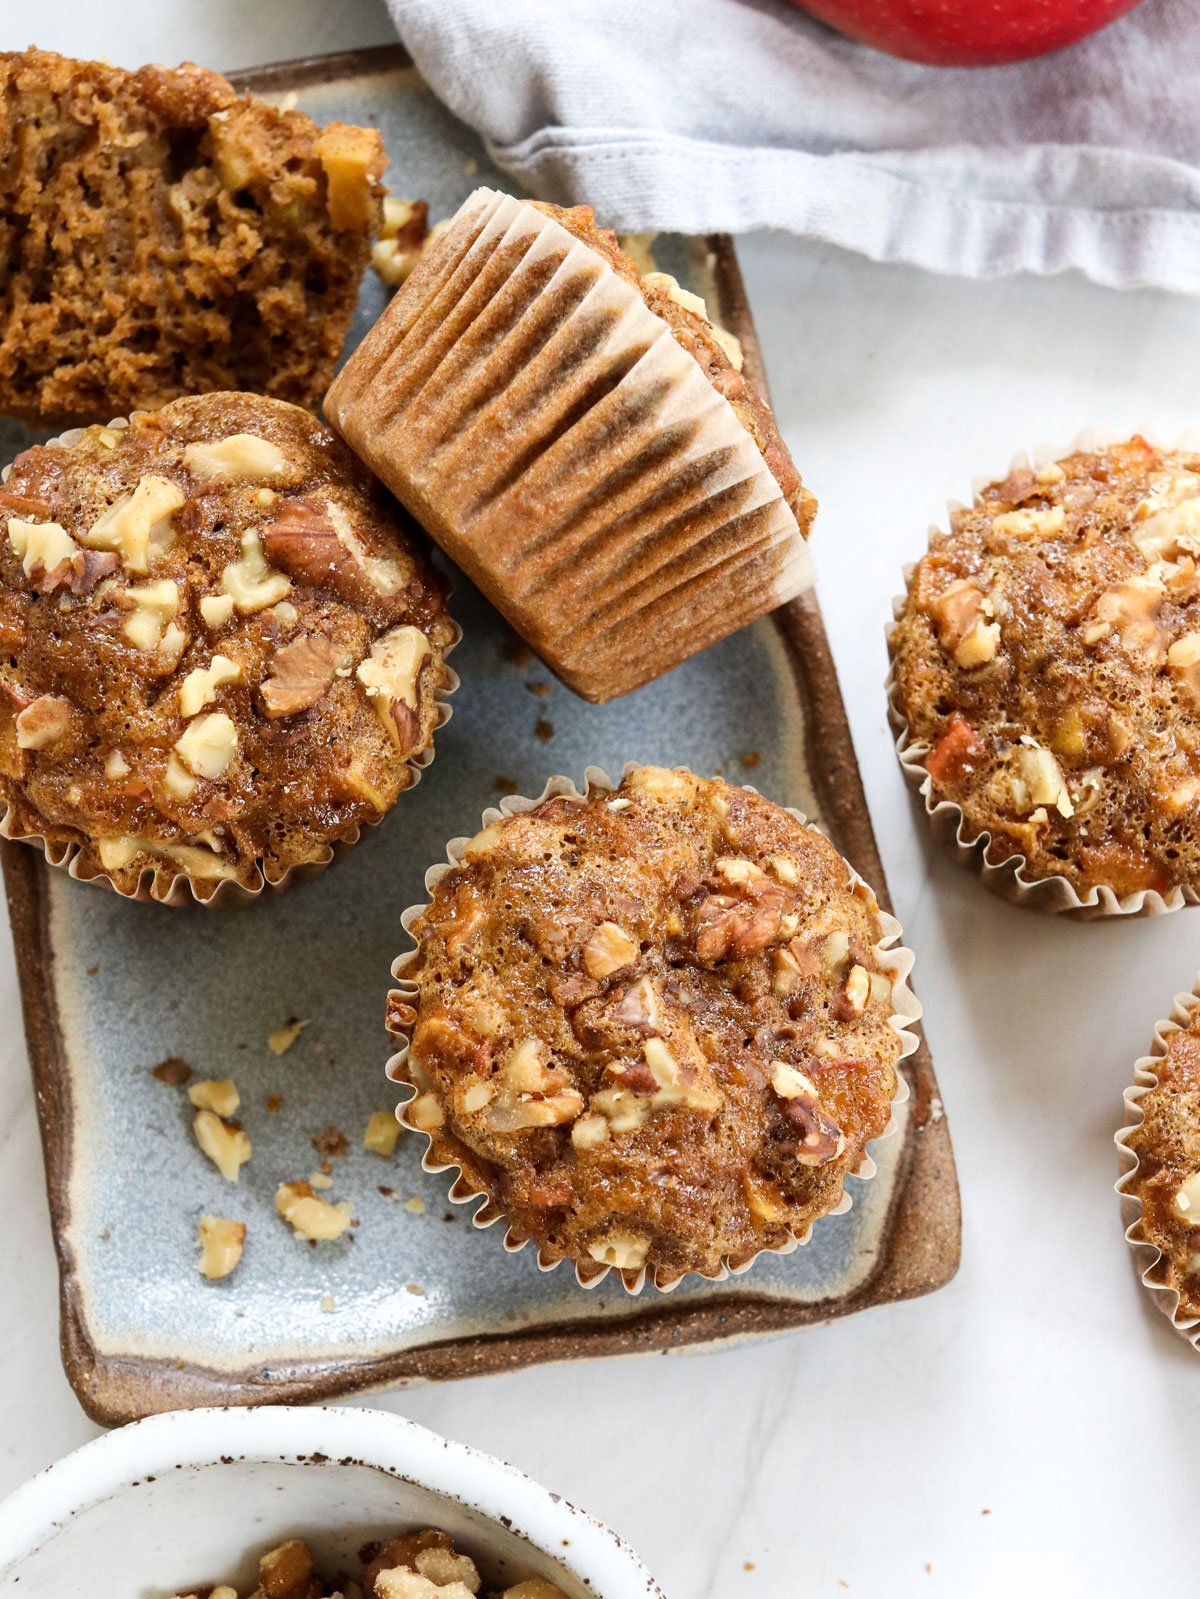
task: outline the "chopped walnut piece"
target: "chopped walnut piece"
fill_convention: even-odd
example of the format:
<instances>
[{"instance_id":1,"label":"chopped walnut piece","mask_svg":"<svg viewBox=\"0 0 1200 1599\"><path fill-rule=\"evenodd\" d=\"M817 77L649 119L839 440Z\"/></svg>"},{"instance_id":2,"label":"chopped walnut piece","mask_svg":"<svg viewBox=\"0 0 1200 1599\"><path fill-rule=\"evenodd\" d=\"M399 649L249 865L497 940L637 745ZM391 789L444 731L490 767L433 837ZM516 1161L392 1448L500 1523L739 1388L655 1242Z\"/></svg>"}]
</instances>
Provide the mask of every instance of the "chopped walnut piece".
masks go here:
<instances>
[{"instance_id":1,"label":"chopped walnut piece","mask_svg":"<svg viewBox=\"0 0 1200 1599\"><path fill-rule=\"evenodd\" d=\"M627 988L612 1012L613 1020L620 1025L643 1031L652 1032L658 1030L661 1020L661 1006L659 994L652 979L647 976Z\"/></svg>"},{"instance_id":2,"label":"chopped walnut piece","mask_svg":"<svg viewBox=\"0 0 1200 1599\"><path fill-rule=\"evenodd\" d=\"M123 496L105 511L82 536L82 542L94 549L115 552L127 571L141 575L149 571L153 553L165 553L173 541L174 534L170 521L172 514L186 503L186 498L178 484L159 476L149 475L140 479L132 495Z\"/></svg>"},{"instance_id":3,"label":"chopped walnut piece","mask_svg":"<svg viewBox=\"0 0 1200 1599\"><path fill-rule=\"evenodd\" d=\"M230 1275L241 1261L247 1232L246 1223L205 1214L199 1218L198 1239L201 1251L199 1269L202 1276L211 1281L221 1280Z\"/></svg>"},{"instance_id":4,"label":"chopped walnut piece","mask_svg":"<svg viewBox=\"0 0 1200 1599\"><path fill-rule=\"evenodd\" d=\"M610 921L604 921L596 928L583 947L582 956L584 968L591 978L601 980L632 963L639 953L639 945L616 924Z\"/></svg>"},{"instance_id":5,"label":"chopped walnut piece","mask_svg":"<svg viewBox=\"0 0 1200 1599\"><path fill-rule=\"evenodd\" d=\"M306 1543L299 1539L291 1539L262 1556L259 1563L259 1585L262 1599L311 1599L310 1585L315 1574L311 1553Z\"/></svg>"},{"instance_id":6,"label":"chopped walnut piece","mask_svg":"<svg viewBox=\"0 0 1200 1599\"><path fill-rule=\"evenodd\" d=\"M387 197L384 201L384 220L379 237L372 250L372 264L383 282L390 287L397 287L406 280L421 257L429 235L427 222L428 208L425 201L408 201Z\"/></svg>"},{"instance_id":7,"label":"chopped walnut piece","mask_svg":"<svg viewBox=\"0 0 1200 1599\"><path fill-rule=\"evenodd\" d=\"M288 470L288 459L273 442L249 433L239 433L217 441L188 444L183 452L184 465L197 477L204 481L220 477L226 477L258 483L279 476Z\"/></svg>"},{"instance_id":8,"label":"chopped walnut piece","mask_svg":"<svg viewBox=\"0 0 1200 1599\"><path fill-rule=\"evenodd\" d=\"M150 651L158 650L165 642L168 624L178 611L180 600L179 588L176 583L168 579L126 588L119 597L120 601L132 607L132 611L122 625L122 634L139 649Z\"/></svg>"},{"instance_id":9,"label":"chopped walnut piece","mask_svg":"<svg viewBox=\"0 0 1200 1599\"><path fill-rule=\"evenodd\" d=\"M180 1057L169 1057L151 1069L151 1075L157 1080L169 1086L178 1087L188 1082L191 1076L191 1069L187 1061Z\"/></svg>"},{"instance_id":10,"label":"chopped walnut piece","mask_svg":"<svg viewBox=\"0 0 1200 1599\"><path fill-rule=\"evenodd\" d=\"M386 1159L393 1155L399 1138L401 1127L393 1111L382 1110L372 1113L368 1121L363 1140L363 1148Z\"/></svg>"},{"instance_id":11,"label":"chopped walnut piece","mask_svg":"<svg viewBox=\"0 0 1200 1599\"><path fill-rule=\"evenodd\" d=\"M193 1084L188 1090L188 1098L195 1107L211 1111L221 1118L231 1118L240 1106L240 1096L235 1082L231 1079L218 1080L206 1079Z\"/></svg>"},{"instance_id":12,"label":"chopped walnut piece","mask_svg":"<svg viewBox=\"0 0 1200 1599\"><path fill-rule=\"evenodd\" d=\"M240 1169L252 1156L252 1144L244 1130L229 1125L209 1109L200 1109L193 1122L193 1130L199 1147L217 1167L223 1177L234 1182L238 1180Z\"/></svg>"},{"instance_id":13,"label":"chopped walnut piece","mask_svg":"<svg viewBox=\"0 0 1200 1599\"><path fill-rule=\"evenodd\" d=\"M73 709L69 700L58 696L42 695L19 712L15 719L16 741L18 749L38 751L52 745L62 739L70 727Z\"/></svg>"},{"instance_id":14,"label":"chopped walnut piece","mask_svg":"<svg viewBox=\"0 0 1200 1599\"><path fill-rule=\"evenodd\" d=\"M206 706L214 701L218 689L228 683L239 681L242 676L242 664L219 653L214 654L208 666L194 668L181 682L179 692L179 712L186 717L193 717Z\"/></svg>"},{"instance_id":15,"label":"chopped walnut piece","mask_svg":"<svg viewBox=\"0 0 1200 1599\"><path fill-rule=\"evenodd\" d=\"M419 628L403 626L391 630L373 644L367 659L359 663L356 672L358 680L371 700L377 715L399 751L404 752L412 748L420 735L420 701L419 680L424 664L433 656L428 641Z\"/></svg>"},{"instance_id":16,"label":"chopped walnut piece","mask_svg":"<svg viewBox=\"0 0 1200 1599\"><path fill-rule=\"evenodd\" d=\"M238 739L236 725L224 711L195 716L173 747L185 765L194 775L214 781L224 775L237 753Z\"/></svg>"},{"instance_id":17,"label":"chopped walnut piece","mask_svg":"<svg viewBox=\"0 0 1200 1599\"><path fill-rule=\"evenodd\" d=\"M754 868L758 875L732 879L727 876L718 879L735 892L713 892L699 904L695 914L694 943L697 957L702 963L714 965L727 958L744 959L789 936L784 922L789 902L785 890Z\"/></svg>"},{"instance_id":18,"label":"chopped walnut piece","mask_svg":"<svg viewBox=\"0 0 1200 1599\"><path fill-rule=\"evenodd\" d=\"M353 1206L348 1200L332 1204L316 1195L308 1182L282 1183L277 1190L276 1207L280 1214L292 1227L297 1234L312 1241L330 1241L341 1237L349 1227L353 1218Z\"/></svg>"},{"instance_id":19,"label":"chopped walnut piece","mask_svg":"<svg viewBox=\"0 0 1200 1599\"><path fill-rule=\"evenodd\" d=\"M206 626L212 631L217 631L229 621L234 608L234 599L231 593L204 595L199 601L199 611Z\"/></svg>"},{"instance_id":20,"label":"chopped walnut piece","mask_svg":"<svg viewBox=\"0 0 1200 1599\"><path fill-rule=\"evenodd\" d=\"M783 1102L786 1116L798 1125L800 1133L794 1156L800 1164L812 1166L823 1165L839 1157L845 1149L845 1138L837 1124L820 1107L818 1089L803 1072L781 1060L771 1062L771 1086Z\"/></svg>"},{"instance_id":21,"label":"chopped walnut piece","mask_svg":"<svg viewBox=\"0 0 1200 1599\"><path fill-rule=\"evenodd\" d=\"M291 590L291 578L269 566L264 557L262 544L257 532L251 528L241 536L241 559L224 567L220 584L225 594L232 598L235 607L241 614L250 614L274 605L285 598Z\"/></svg>"},{"instance_id":22,"label":"chopped walnut piece","mask_svg":"<svg viewBox=\"0 0 1200 1599\"><path fill-rule=\"evenodd\" d=\"M993 519L992 528L995 533L1003 537L1026 538L1049 538L1061 532L1065 524L1065 510L1060 504L1043 510L1021 509L999 514Z\"/></svg>"},{"instance_id":23,"label":"chopped walnut piece","mask_svg":"<svg viewBox=\"0 0 1200 1599\"><path fill-rule=\"evenodd\" d=\"M645 1265L649 1249L649 1238L614 1231L588 1244L588 1252L595 1261L618 1270L638 1270Z\"/></svg>"},{"instance_id":24,"label":"chopped walnut piece","mask_svg":"<svg viewBox=\"0 0 1200 1599\"><path fill-rule=\"evenodd\" d=\"M275 1056L282 1056L294 1045L304 1028L309 1025L309 1020L292 1018L268 1035L267 1041L268 1047Z\"/></svg>"},{"instance_id":25,"label":"chopped walnut piece","mask_svg":"<svg viewBox=\"0 0 1200 1599\"><path fill-rule=\"evenodd\" d=\"M15 555L21 562L26 577L35 580L57 573L68 565L78 552L78 545L62 526L55 522L35 523L11 517L7 523L8 539Z\"/></svg>"},{"instance_id":26,"label":"chopped walnut piece","mask_svg":"<svg viewBox=\"0 0 1200 1599\"><path fill-rule=\"evenodd\" d=\"M271 676L262 682L259 693L268 718L275 719L296 714L313 706L324 696L333 680L336 655L331 641L323 635L304 634L276 651L271 662Z\"/></svg>"}]
</instances>

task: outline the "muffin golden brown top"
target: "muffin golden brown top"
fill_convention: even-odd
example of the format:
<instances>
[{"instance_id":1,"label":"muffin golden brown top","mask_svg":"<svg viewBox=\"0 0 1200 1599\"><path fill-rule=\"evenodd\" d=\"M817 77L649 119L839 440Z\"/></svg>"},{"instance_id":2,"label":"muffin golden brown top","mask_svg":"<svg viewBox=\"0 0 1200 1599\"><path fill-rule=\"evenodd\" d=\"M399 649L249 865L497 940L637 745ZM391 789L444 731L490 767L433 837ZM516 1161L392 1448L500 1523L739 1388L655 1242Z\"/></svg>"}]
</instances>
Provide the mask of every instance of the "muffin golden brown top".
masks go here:
<instances>
[{"instance_id":1,"label":"muffin golden brown top","mask_svg":"<svg viewBox=\"0 0 1200 1599\"><path fill-rule=\"evenodd\" d=\"M893 634L894 706L931 778L933 796L960 805L969 835L993 834L992 856L1023 854L1031 879L1063 874L1081 893L1105 884L1118 894L1200 884L1200 455L1158 450L1137 436L1120 445L1075 455L1037 470L1021 469L982 490L971 507L953 513L950 534L937 534L911 577L907 600Z\"/></svg>"},{"instance_id":2,"label":"muffin golden brown top","mask_svg":"<svg viewBox=\"0 0 1200 1599\"><path fill-rule=\"evenodd\" d=\"M428 564L419 535L334 435L307 411L259 396L229 393L179 401L121 427L90 427L73 443L31 447L14 462L0 495L0 802L9 809L9 833L46 838L56 858L78 852L78 876L106 875L126 893L153 867L156 897L167 897L181 875L206 899L226 880L252 889L298 866L328 859L330 846L383 814L416 778L412 763L429 745L440 714L434 693L444 682L443 652L454 636L440 580Z\"/></svg>"},{"instance_id":3,"label":"muffin golden brown top","mask_svg":"<svg viewBox=\"0 0 1200 1599\"><path fill-rule=\"evenodd\" d=\"M321 131L308 116L235 93L224 77L195 67L123 69L33 50L0 55L0 247L6 268L0 295L0 412L36 421L97 418L160 405L182 394L229 389L257 390L302 404L317 404L341 351L381 212L383 149L378 131L333 124Z\"/></svg>"},{"instance_id":4,"label":"muffin golden brown top","mask_svg":"<svg viewBox=\"0 0 1200 1599\"><path fill-rule=\"evenodd\" d=\"M535 208L554 218L583 243L600 253L621 277L638 289L649 309L668 324L675 339L697 361L715 389L725 397L761 452L804 536L808 537L817 509L816 497L806 488L777 427L769 406L742 371L742 352L736 339L712 322L702 297L682 288L671 275L658 271L643 273L633 258L622 248L614 231L598 225L591 205L567 207L533 201Z\"/></svg>"},{"instance_id":5,"label":"muffin golden brown top","mask_svg":"<svg viewBox=\"0 0 1200 1599\"><path fill-rule=\"evenodd\" d=\"M1142 1216L1138 1230L1143 1238L1163 1252L1162 1280L1180 1294L1180 1314L1200 1317L1200 1009L1193 1012L1187 1028L1168 1034L1166 1056L1154 1062L1156 1082L1138 1102L1144 1121L1125 1136L1123 1142L1138 1158L1138 1168L1121 1187L1141 1202Z\"/></svg>"},{"instance_id":6,"label":"muffin golden brown top","mask_svg":"<svg viewBox=\"0 0 1200 1599\"><path fill-rule=\"evenodd\" d=\"M661 1285L687 1272L714 1273L788 1241L838 1204L846 1175L888 1123L902 1041L893 1022L893 980L875 900L824 837L754 792L680 772L645 766L630 773L617 790L556 797L485 827L441 880L412 930L419 947L405 971L417 993L392 1000L392 1026L412 1029L406 1074L419 1090L405 1119L431 1136L431 1157L461 1167L469 1188L488 1193L515 1237L536 1240L544 1260L573 1259L585 1278L612 1265L632 1281L647 1267Z\"/></svg>"}]
</instances>

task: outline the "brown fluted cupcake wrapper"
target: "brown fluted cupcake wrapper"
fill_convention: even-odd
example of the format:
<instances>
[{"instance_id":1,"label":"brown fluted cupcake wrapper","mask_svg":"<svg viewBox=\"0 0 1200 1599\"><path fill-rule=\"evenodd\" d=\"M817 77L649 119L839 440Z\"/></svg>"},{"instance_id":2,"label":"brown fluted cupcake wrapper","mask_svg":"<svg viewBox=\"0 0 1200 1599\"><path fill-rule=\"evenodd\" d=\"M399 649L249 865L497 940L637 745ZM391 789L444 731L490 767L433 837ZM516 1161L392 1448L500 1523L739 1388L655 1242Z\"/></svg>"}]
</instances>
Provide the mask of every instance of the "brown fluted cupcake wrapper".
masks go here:
<instances>
[{"instance_id":1,"label":"brown fluted cupcake wrapper","mask_svg":"<svg viewBox=\"0 0 1200 1599\"><path fill-rule=\"evenodd\" d=\"M528 203L482 188L468 199L347 364L327 395L325 411L344 437L566 683L595 702L627 693L811 586L811 560L794 516L749 432L670 329L601 255Z\"/></svg>"},{"instance_id":2,"label":"brown fluted cupcake wrapper","mask_svg":"<svg viewBox=\"0 0 1200 1599\"><path fill-rule=\"evenodd\" d=\"M1133 1081L1123 1094L1125 1123L1114 1136L1122 1172L1115 1186L1125 1227L1125 1236L1133 1254L1141 1282L1150 1292L1155 1306L1167 1316L1173 1328L1195 1348L1200 1351L1200 1316L1183 1313L1179 1291L1171 1284L1169 1262L1158 1246L1147 1238L1142 1229L1143 1208L1135 1190L1141 1165L1137 1154L1127 1140L1144 1121L1140 1100L1157 1084L1159 1067L1167 1052L1170 1036L1190 1025L1200 1005L1200 975L1192 991L1176 995L1170 1016L1156 1023L1150 1053L1135 1062Z\"/></svg>"},{"instance_id":3,"label":"brown fluted cupcake wrapper","mask_svg":"<svg viewBox=\"0 0 1200 1599\"><path fill-rule=\"evenodd\" d=\"M882 936L872 951L881 967L893 976L891 1025L901 1040L890 1119L876 1143L897 1134L901 1110L909 1098L909 1086L898 1063L915 1052L920 1042L913 1028L922 1015L922 1007L907 983L916 957L901 942L901 923L876 906ZM628 1294L637 1295L647 1285L668 1293L690 1276L720 1281L748 1270L762 1254L786 1255L808 1242L819 1216L782 1244L737 1263L724 1262L716 1272L665 1275L652 1269L623 1270L598 1263L575 1263L575 1278L581 1287L591 1290L615 1270ZM417 1127L407 1116L411 1098L397 1107L396 1115L402 1126L427 1139L421 1165L427 1172L455 1172L448 1194L453 1203L475 1205L472 1224L482 1230L508 1218L493 1196L475 1187L449 1153L440 1153L436 1135ZM612 792L619 786L603 769L592 765L585 770L582 792L568 776L552 776L536 799L510 795L482 813L482 826L531 810L550 797L560 796L583 802L592 794ZM392 970L400 1000L408 1005L419 995L418 985L405 975L420 952L412 926L429 905L425 902L407 907L400 922L416 946L393 961ZM410 1028L391 1034L398 1047L385 1067L389 1080L417 1088L409 1074ZM445 873L460 865L471 838L461 837L448 841L445 861L430 867L425 876L426 890L431 893ZM847 1174L863 1181L875 1177L878 1166L865 1149L856 1168ZM514 1232L510 1224L505 1231L504 1246L510 1253L523 1249L531 1240ZM873 892L847 863L852 888L875 903ZM824 1214L841 1215L852 1209L853 1198L845 1188L837 1205ZM537 1264L546 1273L563 1262L538 1251ZM632 760L623 767L620 782L643 763ZM807 818L795 808L784 808L806 827Z\"/></svg>"},{"instance_id":4,"label":"brown fluted cupcake wrapper","mask_svg":"<svg viewBox=\"0 0 1200 1599\"><path fill-rule=\"evenodd\" d=\"M348 851L363 835L386 821L386 815L355 828L351 834L328 845L320 857L271 876L261 863L255 864L259 881L254 886L228 879L217 879L208 893L206 879L194 877L164 857L143 867L135 890L121 889L104 869L88 872L80 871L81 841L54 841L37 832L20 832L14 807L6 804L0 812L0 838L21 842L41 851L48 864L64 870L73 878L111 891L126 899L178 907L192 903L207 908L232 909L255 903L265 892L283 893L296 883L312 880ZM448 699L459 688L460 678L444 661L462 639L462 629L450 619L454 632L443 652L442 682L435 692L434 735L447 723L453 711ZM432 741L406 763L413 772L412 789L434 758L435 745ZM46 442L71 448L82 438L87 429L75 427ZM117 418L105 425L121 430L129 425L129 418ZM7 482L12 464L0 470L0 484Z\"/></svg>"},{"instance_id":5,"label":"brown fluted cupcake wrapper","mask_svg":"<svg viewBox=\"0 0 1200 1599\"><path fill-rule=\"evenodd\" d=\"M936 836L957 862L976 873L988 889L1014 904L1083 921L1116 916L1154 917L1200 903L1200 895L1189 886L1175 885L1164 894L1149 888L1121 895L1108 885L1095 885L1084 894L1064 875L1033 877L1028 873L1026 856L985 829L973 832L960 805L936 794L925 764L930 745L913 737L901 705L891 663L884 685L897 753L904 776L919 795ZM1098 429L1084 430L1066 447L1036 446L1013 457L1009 471L1042 467L1076 453L1100 449L1129 436ZM905 593L893 599L894 620L886 629L890 663L896 626L903 615L915 562L904 566ZM1185 435L1164 449L1200 449L1200 435ZM973 495L995 479L985 474L972 480ZM953 500L946 506L949 517L965 507ZM1136 430L1155 443L1151 429ZM931 526L930 536L943 530Z\"/></svg>"}]
</instances>

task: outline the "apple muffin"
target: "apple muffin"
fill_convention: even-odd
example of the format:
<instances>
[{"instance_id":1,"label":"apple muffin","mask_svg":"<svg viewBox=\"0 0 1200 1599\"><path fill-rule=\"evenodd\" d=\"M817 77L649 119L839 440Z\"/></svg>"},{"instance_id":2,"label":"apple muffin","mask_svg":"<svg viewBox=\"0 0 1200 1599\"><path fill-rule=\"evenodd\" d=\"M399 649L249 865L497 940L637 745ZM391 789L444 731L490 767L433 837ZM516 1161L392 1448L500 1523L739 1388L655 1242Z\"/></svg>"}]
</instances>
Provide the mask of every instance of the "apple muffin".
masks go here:
<instances>
[{"instance_id":1,"label":"apple muffin","mask_svg":"<svg viewBox=\"0 0 1200 1599\"><path fill-rule=\"evenodd\" d=\"M959 840L985 844L988 863L1016 860L1025 882L1065 879L1068 907L1140 908L1147 892L1195 900L1200 881L1200 454L1163 450L1135 436L1125 442L1075 453L1039 468L1022 467L982 489L971 506L957 510L914 569L891 637L891 702L906 770L922 785L930 811L945 801L957 808Z\"/></svg>"},{"instance_id":2,"label":"apple muffin","mask_svg":"<svg viewBox=\"0 0 1200 1599\"><path fill-rule=\"evenodd\" d=\"M449 677L442 657L457 635L419 534L339 440L308 411L254 394L220 393L178 401L119 426L95 426L19 455L0 489L0 807L6 836L30 839L78 876L163 900L233 898L283 881L294 869L315 867L388 810L428 758Z\"/></svg>"},{"instance_id":3,"label":"apple muffin","mask_svg":"<svg viewBox=\"0 0 1200 1599\"><path fill-rule=\"evenodd\" d=\"M343 1573L322 1575L308 1542L297 1537L269 1551L259 1560L259 1582L252 1599L392 1599L525 1599L566 1599L559 1587L542 1578L530 1578L500 1590L491 1587L484 1596L483 1579L473 1559L457 1551L450 1536L440 1530L429 1529L400 1535L382 1547L367 1545L359 1553L364 1567L352 1578ZM237 1590L231 1586L206 1584L175 1599L238 1599Z\"/></svg>"},{"instance_id":4,"label":"apple muffin","mask_svg":"<svg viewBox=\"0 0 1200 1599\"><path fill-rule=\"evenodd\" d=\"M1139 1213L1128 1235L1132 1243L1151 1246L1160 1253L1150 1272L1149 1281L1179 1294L1173 1320L1200 1319L1200 1001L1191 1000L1183 1026L1164 1032L1165 1052L1139 1067L1139 1083L1146 1091L1127 1096L1127 1103L1142 1120L1119 1136L1120 1145L1136 1163L1120 1184L1121 1192L1134 1202Z\"/></svg>"},{"instance_id":5,"label":"apple muffin","mask_svg":"<svg viewBox=\"0 0 1200 1599\"><path fill-rule=\"evenodd\" d=\"M568 209L525 202L483 187L426 244L390 305L339 374L326 399L326 412L342 434L565 682L589 700L624 694L801 592L813 578L805 541L816 510L762 397L744 374L738 344L711 322L702 300L661 272L643 274L586 205Z\"/></svg>"},{"instance_id":6,"label":"apple muffin","mask_svg":"<svg viewBox=\"0 0 1200 1599\"><path fill-rule=\"evenodd\" d=\"M0 412L34 422L81 420L159 406L184 394L244 388L315 407L339 358L382 213L384 152L378 131L334 123L322 130L305 114L237 93L221 75L189 65L131 71L33 49L0 55L0 242L6 269L0 293Z\"/></svg>"},{"instance_id":7,"label":"apple muffin","mask_svg":"<svg viewBox=\"0 0 1200 1599\"><path fill-rule=\"evenodd\" d=\"M407 1125L429 1136L428 1165L461 1169L454 1196L487 1195L480 1217L507 1216L510 1243L535 1242L543 1265L570 1260L585 1284L614 1267L634 1290L647 1274L662 1288L691 1272L714 1277L805 1237L813 1221L840 1206L846 1175L861 1168L866 1144L888 1128L901 1052L916 1041L901 1031L908 953L889 948L899 930L825 837L756 793L677 770L633 768L615 791L593 772L588 794L554 791L532 807L499 814L474 838L451 847L450 868L429 875L433 902L404 918L418 949L396 965L405 987L391 995L389 1026L407 1042L392 1066L417 1092L401 1114Z\"/></svg>"}]
</instances>

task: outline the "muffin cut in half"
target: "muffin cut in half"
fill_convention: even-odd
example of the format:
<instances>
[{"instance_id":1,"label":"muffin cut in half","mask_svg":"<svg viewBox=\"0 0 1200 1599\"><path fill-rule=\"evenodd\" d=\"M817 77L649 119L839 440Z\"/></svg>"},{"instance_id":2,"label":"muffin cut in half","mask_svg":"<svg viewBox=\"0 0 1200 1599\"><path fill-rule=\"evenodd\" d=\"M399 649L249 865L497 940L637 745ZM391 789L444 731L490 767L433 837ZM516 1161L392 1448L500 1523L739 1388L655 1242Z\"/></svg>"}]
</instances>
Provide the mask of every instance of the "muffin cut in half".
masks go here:
<instances>
[{"instance_id":1,"label":"muffin cut in half","mask_svg":"<svg viewBox=\"0 0 1200 1599\"><path fill-rule=\"evenodd\" d=\"M1195 1345L1200 1337L1200 996L1196 992L1178 997L1171 1018L1157 1027L1152 1054L1137 1062L1134 1085L1125 1093L1126 1125L1116 1137L1126 1169L1118 1185L1128 1226L1126 1235L1142 1265L1142 1282L1155 1293L1155 1301L1181 1333Z\"/></svg>"},{"instance_id":2,"label":"muffin cut in half","mask_svg":"<svg viewBox=\"0 0 1200 1599\"><path fill-rule=\"evenodd\" d=\"M0 55L0 246L6 266L0 296L0 413L35 422L93 419L158 406L187 393L246 388L315 407L329 381L344 341L381 215L383 150L379 132L335 123L322 130L307 115L237 93L221 75L189 65L133 71L29 49Z\"/></svg>"},{"instance_id":3,"label":"muffin cut in half","mask_svg":"<svg viewBox=\"0 0 1200 1599\"><path fill-rule=\"evenodd\" d=\"M23 453L7 472L0 497L0 831L42 845L51 861L128 893L162 900L238 898L330 861L334 848L385 813L427 760L452 679L442 657L459 635L446 614L444 585L429 565L419 534L332 432L305 410L259 396L225 392L181 401L122 425L97 426Z\"/></svg>"},{"instance_id":4,"label":"muffin cut in half","mask_svg":"<svg viewBox=\"0 0 1200 1599\"><path fill-rule=\"evenodd\" d=\"M1021 466L979 491L973 505L953 511L949 533L937 533L912 573L890 637L890 701L902 762L933 814L994 887L1041 907L1095 914L1173 908L1200 895L1200 454L1156 448L1138 435L1124 442L1084 449L1039 466Z\"/></svg>"},{"instance_id":5,"label":"muffin cut in half","mask_svg":"<svg viewBox=\"0 0 1200 1599\"><path fill-rule=\"evenodd\" d=\"M587 1287L613 1267L634 1292L647 1276L666 1289L690 1272L715 1277L749 1264L762 1250L790 1250L818 1217L847 1207L846 1174L871 1175L866 1144L886 1131L901 1085L896 1064L917 1042L902 1026L920 1014L906 983L912 956L894 945L899 929L824 836L754 792L676 770L635 766L617 788L592 769L586 796L558 778L538 804L508 800L476 837L450 845L450 864L428 874L432 902L403 918L418 948L398 961L388 1024L405 1043L391 1070L418 1090L401 1119L429 1137L428 1168L460 1168L453 1198L487 1197L476 1222L507 1218L509 1247L533 1241L543 1267L569 1260Z\"/></svg>"},{"instance_id":6,"label":"muffin cut in half","mask_svg":"<svg viewBox=\"0 0 1200 1599\"><path fill-rule=\"evenodd\" d=\"M813 577L804 539L816 510L762 399L740 371L740 351L706 316L703 303L664 274L643 275L586 206L562 210L480 188L437 236L336 380L325 401L332 423L565 682L596 702L626 693L801 592Z\"/></svg>"}]
</instances>

